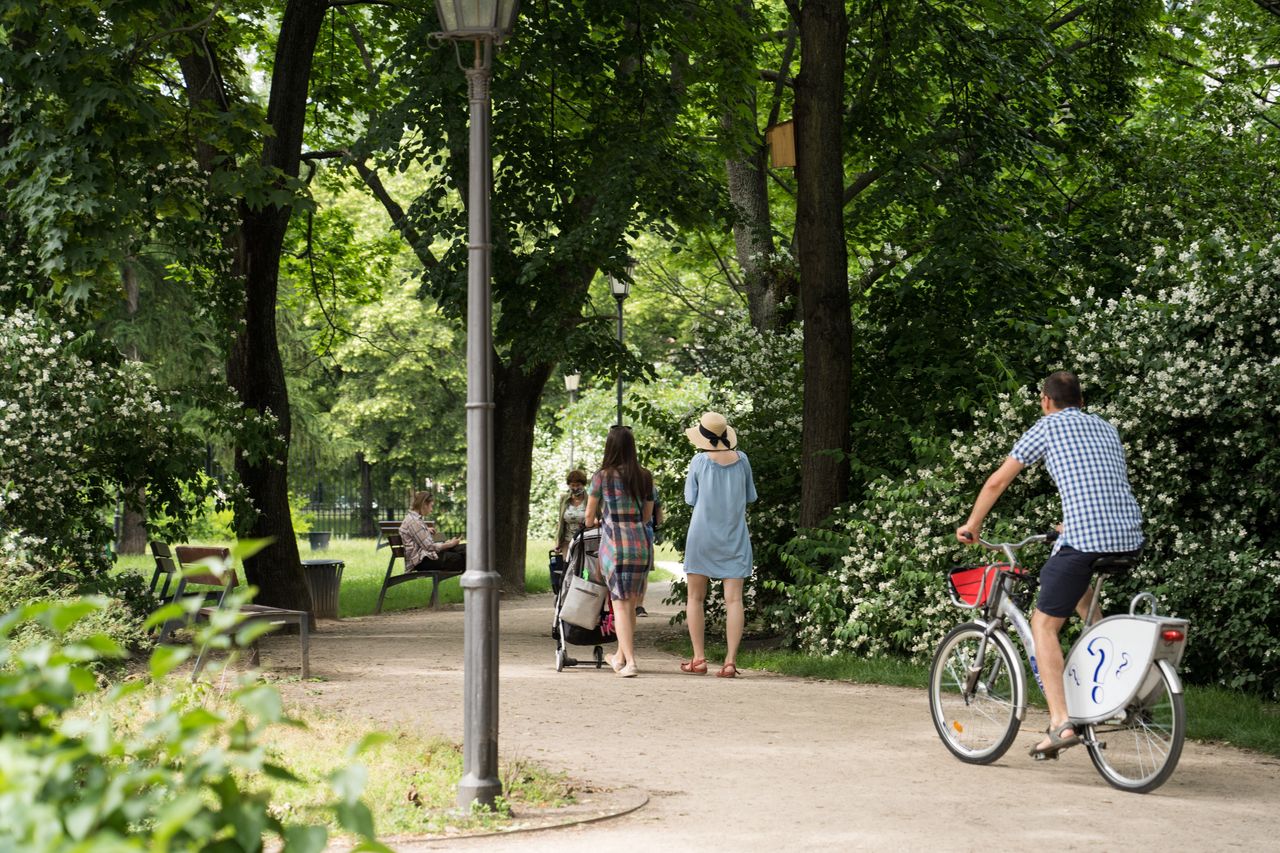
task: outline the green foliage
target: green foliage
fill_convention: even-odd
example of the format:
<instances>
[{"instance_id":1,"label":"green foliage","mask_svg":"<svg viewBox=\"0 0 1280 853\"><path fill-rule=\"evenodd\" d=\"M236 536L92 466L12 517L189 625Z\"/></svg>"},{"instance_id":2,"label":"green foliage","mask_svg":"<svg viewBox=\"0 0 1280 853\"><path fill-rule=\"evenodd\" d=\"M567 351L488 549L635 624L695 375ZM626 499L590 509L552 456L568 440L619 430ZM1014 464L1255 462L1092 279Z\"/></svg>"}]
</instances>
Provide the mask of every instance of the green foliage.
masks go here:
<instances>
[{"instance_id":1,"label":"green foliage","mask_svg":"<svg viewBox=\"0 0 1280 853\"><path fill-rule=\"evenodd\" d=\"M151 642L141 627L154 602L140 576L131 574L103 576L92 582L57 573L51 573L33 564L19 542L19 536L0 533L0 612L7 612L27 606L50 602L65 603L79 599L86 592L92 591L104 597L107 605L88 614L66 630L64 636L67 641L80 641L94 635L104 636L123 649L134 650L146 647ZM30 621L14 629L8 639L14 651L53 638L39 621ZM94 665L108 668L120 665L118 660L106 659Z\"/></svg>"},{"instance_id":2,"label":"green foliage","mask_svg":"<svg viewBox=\"0 0 1280 853\"><path fill-rule=\"evenodd\" d=\"M286 823L277 817L267 797L245 780L261 775L290 779L289 769L271 764L259 743L269 726L287 722L278 692L263 684L243 683L231 691L229 713L207 709L201 701L204 685L154 695L147 713L139 716L132 707L146 683L132 680L100 694L90 664L123 656L123 648L100 633L71 640L65 633L104 605L102 600L85 600L29 605L0 617L0 812L7 817L0 827L0 847L36 851L79 849L147 850L164 849L261 851L265 839L275 839L285 851L321 851L329 838L325 826ZM334 772L329 780L335 794L331 807L340 825L364 839L356 849L387 850L375 842L369 810L359 798L364 779L357 764ZM150 661L153 676L159 683L186 652L162 647ZM17 650L11 636L35 622L51 637Z\"/></svg>"},{"instance_id":3,"label":"green foliage","mask_svg":"<svg viewBox=\"0 0 1280 853\"><path fill-rule=\"evenodd\" d=\"M1182 248L1157 246L1124 298L1102 302L1090 296L1075 306L1079 315L1062 323L1060 347L1041 368L1065 363L1079 370L1091 409L1116 424L1126 442L1132 483L1145 517L1146 559L1132 575L1109 586L1110 609L1124 606L1137 589L1155 590L1165 610L1190 619L1193 627L1183 668L1190 680L1258 691L1274 697L1280 681L1280 564L1277 559L1280 501L1265 485L1277 476L1276 412L1280 410L1276 316L1280 315L1280 237L1261 247L1242 246L1220 234ZM1015 398L1001 396L973 427L933 453L938 461L898 477L884 477L871 484L864 500L841 511L828 531L809 532L786 548L797 582L780 585L789 603L775 614L775 625L812 652L896 653L923 660L959 614L947 603L942 582L947 566L974 558L954 545L950 533L965 515L983 477L997 466L1016 438L1036 418L1035 393L1030 386ZM1043 469L1034 466L1005 493L992 516L988 538L1017 538L1058 521L1058 501Z\"/></svg>"},{"instance_id":4,"label":"green foliage","mask_svg":"<svg viewBox=\"0 0 1280 853\"><path fill-rule=\"evenodd\" d=\"M597 270L623 276L631 244L644 230L670 237L674 226L704 221L720 203L716 186L720 165L698 109L727 78L743 76L747 69L707 61L724 30L738 25L723 0L672 10L669 4L646 0L628 7L577 0L558 0L521 20L518 36L504 45L495 64L492 148L496 155L492 192L493 294L495 302L495 344L499 358L528 382L540 366L570 361L587 374L616 365L609 306L583 317L588 290ZM424 288L451 317L463 316L466 282L467 100L452 48L392 63L394 102L371 122L366 144L401 172L416 164L433 177L406 213L407 234L425 267Z\"/></svg>"},{"instance_id":5,"label":"green foliage","mask_svg":"<svg viewBox=\"0 0 1280 853\"><path fill-rule=\"evenodd\" d=\"M170 418L167 395L160 394L141 365L120 362L118 354L88 336L74 334L64 322L21 309L0 316L0 445L0 528L27 537L22 545L45 571L66 571L70 576L88 579L107 570L112 529L103 511L140 479L148 481L148 505L173 517L185 518L190 489L201 495L206 487L194 477L202 462L199 444Z\"/></svg>"}]
</instances>

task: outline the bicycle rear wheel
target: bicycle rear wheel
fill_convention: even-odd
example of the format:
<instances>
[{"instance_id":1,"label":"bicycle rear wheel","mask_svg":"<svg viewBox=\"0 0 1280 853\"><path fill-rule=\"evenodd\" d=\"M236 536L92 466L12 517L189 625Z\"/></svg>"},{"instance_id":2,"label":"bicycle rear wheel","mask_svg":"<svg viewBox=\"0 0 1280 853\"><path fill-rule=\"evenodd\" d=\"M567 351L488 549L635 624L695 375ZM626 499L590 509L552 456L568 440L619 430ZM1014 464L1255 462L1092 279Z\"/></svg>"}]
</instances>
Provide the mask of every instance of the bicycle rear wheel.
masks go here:
<instances>
[{"instance_id":1,"label":"bicycle rear wheel","mask_svg":"<svg viewBox=\"0 0 1280 853\"><path fill-rule=\"evenodd\" d=\"M1174 690L1166 670L1154 665L1148 676L1148 685L1114 718L1086 726L1088 751L1095 766L1106 781L1118 789L1136 793L1145 793L1154 790L1168 780L1179 760L1185 735L1186 718L1183 696Z\"/></svg>"},{"instance_id":2,"label":"bicycle rear wheel","mask_svg":"<svg viewBox=\"0 0 1280 853\"><path fill-rule=\"evenodd\" d=\"M976 623L966 623L951 631L940 644L931 667L929 699L932 718L937 731L944 744L957 758L968 763L985 764L996 761L1010 748L1020 727L1018 708L1020 663L1009 654L1006 646L992 638L987 641L982 661L978 663L978 651L985 629ZM976 665L977 677L971 676Z\"/></svg>"}]
</instances>

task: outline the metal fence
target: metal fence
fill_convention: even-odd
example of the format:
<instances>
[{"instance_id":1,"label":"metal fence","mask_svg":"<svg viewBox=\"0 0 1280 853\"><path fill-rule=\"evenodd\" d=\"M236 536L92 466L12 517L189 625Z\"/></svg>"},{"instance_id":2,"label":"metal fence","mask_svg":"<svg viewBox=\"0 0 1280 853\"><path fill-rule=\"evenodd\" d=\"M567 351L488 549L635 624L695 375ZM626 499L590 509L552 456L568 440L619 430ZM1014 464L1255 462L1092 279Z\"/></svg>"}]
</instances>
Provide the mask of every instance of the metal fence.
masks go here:
<instances>
[{"instance_id":1,"label":"metal fence","mask_svg":"<svg viewBox=\"0 0 1280 853\"><path fill-rule=\"evenodd\" d=\"M333 538L348 538L362 536L361 511L361 492L358 478L309 478L305 476L290 479L293 493L307 496L307 502L303 509L309 518L311 531L330 533ZM377 522L385 520L398 520L404 517L409 497L408 491L375 490L372 499L370 530L365 530L363 535L377 536ZM447 537L459 535L465 526L465 515L452 502L442 496L437 501L438 528L441 534Z\"/></svg>"}]
</instances>

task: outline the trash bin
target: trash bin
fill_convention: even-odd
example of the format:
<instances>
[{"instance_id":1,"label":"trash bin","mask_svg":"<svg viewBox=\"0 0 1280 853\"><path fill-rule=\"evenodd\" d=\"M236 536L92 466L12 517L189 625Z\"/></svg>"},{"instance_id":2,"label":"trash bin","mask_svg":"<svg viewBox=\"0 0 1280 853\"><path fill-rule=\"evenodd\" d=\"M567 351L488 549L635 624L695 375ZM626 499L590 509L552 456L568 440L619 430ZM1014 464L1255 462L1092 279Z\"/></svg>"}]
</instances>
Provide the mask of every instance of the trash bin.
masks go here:
<instances>
[{"instance_id":1,"label":"trash bin","mask_svg":"<svg viewBox=\"0 0 1280 853\"><path fill-rule=\"evenodd\" d=\"M327 550L330 541L331 531L310 531L308 534L310 547L312 551L323 550Z\"/></svg>"},{"instance_id":2,"label":"trash bin","mask_svg":"<svg viewBox=\"0 0 1280 853\"><path fill-rule=\"evenodd\" d=\"M302 560L304 574L313 599L315 618L337 619L339 612L339 598L341 579L345 564L342 560L320 559Z\"/></svg>"}]
</instances>

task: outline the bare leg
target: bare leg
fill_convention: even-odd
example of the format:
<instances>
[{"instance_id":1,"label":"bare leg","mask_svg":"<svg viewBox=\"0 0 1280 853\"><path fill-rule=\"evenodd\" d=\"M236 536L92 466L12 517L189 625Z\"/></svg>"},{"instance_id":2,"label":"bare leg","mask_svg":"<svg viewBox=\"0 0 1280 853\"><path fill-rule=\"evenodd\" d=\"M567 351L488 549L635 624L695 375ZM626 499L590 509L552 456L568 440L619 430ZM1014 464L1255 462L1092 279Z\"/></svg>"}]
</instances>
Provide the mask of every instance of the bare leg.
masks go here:
<instances>
[{"instance_id":1,"label":"bare leg","mask_svg":"<svg viewBox=\"0 0 1280 853\"><path fill-rule=\"evenodd\" d=\"M687 595L686 618L695 661L705 659L705 619L704 610L709 581L706 575L686 574Z\"/></svg>"},{"instance_id":2,"label":"bare leg","mask_svg":"<svg viewBox=\"0 0 1280 853\"><path fill-rule=\"evenodd\" d=\"M1085 592L1076 607L1077 613L1087 627L1093 624L1097 621L1102 618L1101 610L1095 614L1095 618L1089 619L1089 611L1093 601L1094 595L1094 591L1091 586Z\"/></svg>"},{"instance_id":3,"label":"bare leg","mask_svg":"<svg viewBox=\"0 0 1280 853\"><path fill-rule=\"evenodd\" d=\"M1050 728L1053 729L1068 721L1068 717L1063 680L1064 661L1059 636L1066 617L1053 617L1037 609L1033 613L1031 624L1037 659L1037 663L1050 716ZM1062 736L1070 736L1071 731L1064 731ZM1047 745L1047 738L1040 746Z\"/></svg>"},{"instance_id":4,"label":"bare leg","mask_svg":"<svg viewBox=\"0 0 1280 853\"><path fill-rule=\"evenodd\" d=\"M614 599L613 604L616 631L618 640L618 660L624 665L635 663L635 655L634 646L636 622L635 608L638 602L638 598Z\"/></svg>"},{"instance_id":5,"label":"bare leg","mask_svg":"<svg viewBox=\"0 0 1280 853\"><path fill-rule=\"evenodd\" d=\"M744 578L723 580L723 591L726 608L726 634L727 648L725 664L736 663L736 654L742 637L744 626L744 613L743 596Z\"/></svg>"}]
</instances>

